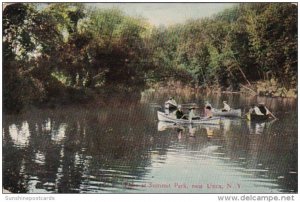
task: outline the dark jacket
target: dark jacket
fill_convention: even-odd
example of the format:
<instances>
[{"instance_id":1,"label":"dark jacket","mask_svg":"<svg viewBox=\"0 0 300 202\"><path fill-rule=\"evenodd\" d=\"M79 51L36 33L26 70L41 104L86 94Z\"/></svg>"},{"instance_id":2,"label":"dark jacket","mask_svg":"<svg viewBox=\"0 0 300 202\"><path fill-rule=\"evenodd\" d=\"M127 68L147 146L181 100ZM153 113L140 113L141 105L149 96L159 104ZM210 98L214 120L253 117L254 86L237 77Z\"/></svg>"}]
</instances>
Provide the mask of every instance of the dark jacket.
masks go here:
<instances>
[{"instance_id":1,"label":"dark jacket","mask_svg":"<svg viewBox=\"0 0 300 202\"><path fill-rule=\"evenodd\" d=\"M176 113L176 117L177 119L181 119L182 118L184 114L183 111L179 110L177 110Z\"/></svg>"}]
</instances>

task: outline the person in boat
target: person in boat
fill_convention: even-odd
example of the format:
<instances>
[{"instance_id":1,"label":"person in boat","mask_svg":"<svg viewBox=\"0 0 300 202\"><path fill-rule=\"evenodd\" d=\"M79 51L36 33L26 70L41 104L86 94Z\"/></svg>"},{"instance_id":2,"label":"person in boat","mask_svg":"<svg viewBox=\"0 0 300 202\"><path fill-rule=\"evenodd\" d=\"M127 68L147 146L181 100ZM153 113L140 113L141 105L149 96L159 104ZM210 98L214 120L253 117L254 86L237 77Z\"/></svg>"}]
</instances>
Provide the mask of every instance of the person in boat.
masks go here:
<instances>
[{"instance_id":1,"label":"person in boat","mask_svg":"<svg viewBox=\"0 0 300 202\"><path fill-rule=\"evenodd\" d=\"M257 106L253 104L253 106L252 104L250 111L249 109L250 114L254 114L263 116L264 115L269 115L270 113L270 112L265 106L263 103L261 103Z\"/></svg>"},{"instance_id":2,"label":"person in boat","mask_svg":"<svg viewBox=\"0 0 300 202\"><path fill-rule=\"evenodd\" d=\"M264 103L260 103L259 102L258 107L260 111L263 115L269 115L270 113L270 112L266 107Z\"/></svg>"},{"instance_id":3,"label":"person in boat","mask_svg":"<svg viewBox=\"0 0 300 202\"><path fill-rule=\"evenodd\" d=\"M212 105L208 102L206 102L204 110L205 117L211 118L212 116Z\"/></svg>"},{"instance_id":4,"label":"person in boat","mask_svg":"<svg viewBox=\"0 0 300 202\"><path fill-rule=\"evenodd\" d=\"M170 97L169 100L168 99L165 103L165 108L166 110L171 112L172 111L176 110L177 108L177 103L173 97Z\"/></svg>"},{"instance_id":5,"label":"person in boat","mask_svg":"<svg viewBox=\"0 0 300 202\"><path fill-rule=\"evenodd\" d=\"M195 107L190 107L189 110L189 121L200 119L200 117L195 115Z\"/></svg>"},{"instance_id":6,"label":"person in boat","mask_svg":"<svg viewBox=\"0 0 300 202\"><path fill-rule=\"evenodd\" d=\"M187 115L186 115L183 113L181 105L178 105L178 107L176 113L176 118L179 119L187 119Z\"/></svg>"},{"instance_id":7,"label":"person in boat","mask_svg":"<svg viewBox=\"0 0 300 202\"><path fill-rule=\"evenodd\" d=\"M226 101L223 101L224 106L222 110L223 112L227 112L231 110L230 106L228 105Z\"/></svg>"},{"instance_id":8,"label":"person in boat","mask_svg":"<svg viewBox=\"0 0 300 202\"><path fill-rule=\"evenodd\" d=\"M260 110L256 105L252 104L250 109L249 112L250 114L263 115Z\"/></svg>"}]
</instances>

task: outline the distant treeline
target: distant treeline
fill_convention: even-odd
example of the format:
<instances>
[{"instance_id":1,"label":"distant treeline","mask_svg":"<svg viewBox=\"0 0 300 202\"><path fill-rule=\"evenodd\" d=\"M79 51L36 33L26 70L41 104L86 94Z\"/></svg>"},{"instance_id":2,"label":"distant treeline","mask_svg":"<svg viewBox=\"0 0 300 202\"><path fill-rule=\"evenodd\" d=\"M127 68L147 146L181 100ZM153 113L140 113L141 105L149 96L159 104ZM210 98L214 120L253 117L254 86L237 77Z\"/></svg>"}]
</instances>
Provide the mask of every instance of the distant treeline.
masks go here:
<instances>
[{"instance_id":1,"label":"distant treeline","mask_svg":"<svg viewBox=\"0 0 300 202\"><path fill-rule=\"evenodd\" d=\"M277 85L288 90L297 87L297 6L291 3L247 3L241 4L209 18L194 20L190 20L183 24L179 24L167 27L156 27L150 24L146 19L128 16L118 9L91 9L80 3L53 3L49 4L17 3L4 4L3 21L3 106L4 112L19 111L26 106L57 102L58 103L85 102L99 95L111 94L115 92L129 92L144 88L150 83L155 83L159 81L177 80L198 86L206 86L217 85L223 88L238 89L240 83L245 85L258 81L274 79Z\"/></svg>"}]
</instances>

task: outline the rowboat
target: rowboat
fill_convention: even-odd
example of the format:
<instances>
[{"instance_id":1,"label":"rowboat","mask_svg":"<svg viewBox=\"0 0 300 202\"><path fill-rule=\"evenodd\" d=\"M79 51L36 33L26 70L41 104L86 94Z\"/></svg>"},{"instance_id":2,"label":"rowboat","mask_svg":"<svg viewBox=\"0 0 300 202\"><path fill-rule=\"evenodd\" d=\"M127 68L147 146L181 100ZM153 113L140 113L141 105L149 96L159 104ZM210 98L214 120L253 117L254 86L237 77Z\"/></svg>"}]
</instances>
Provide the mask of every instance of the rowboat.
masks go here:
<instances>
[{"instance_id":1,"label":"rowboat","mask_svg":"<svg viewBox=\"0 0 300 202\"><path fill-rule=\"evenodd\" d=\"M241 109L232 109L229 111L221 111L223 110L213 108L212 111L213 116L219 116L234 117L241 117Z\"/></svg>"},{"instance_id":2,"label":"rowboat","mask_svg":"<svg viewBox=\"0 0 300 202\"><path fill-rule=\"evenodd\" d=\"M259 115L251 113L247 113L246 116L248 120L253 121L264 121L269 119L269 115Z\"/></svg>"},{"instance_id":3,"label":"rowboat","mask_svg":"<svg viewBox=\"0 0 300 202\"><path fill-rule=\"evenodd\" d=\"M220 117L214 117L208 118L204 117L200 117L200 119L194 119L190 121L191 120L182 119L178 119L174 117L167 115L163 112L157 111L158 119L159 121L172 122L176 123L191 124L220 124L221 120Z\"/></svg>"}]
</instances>

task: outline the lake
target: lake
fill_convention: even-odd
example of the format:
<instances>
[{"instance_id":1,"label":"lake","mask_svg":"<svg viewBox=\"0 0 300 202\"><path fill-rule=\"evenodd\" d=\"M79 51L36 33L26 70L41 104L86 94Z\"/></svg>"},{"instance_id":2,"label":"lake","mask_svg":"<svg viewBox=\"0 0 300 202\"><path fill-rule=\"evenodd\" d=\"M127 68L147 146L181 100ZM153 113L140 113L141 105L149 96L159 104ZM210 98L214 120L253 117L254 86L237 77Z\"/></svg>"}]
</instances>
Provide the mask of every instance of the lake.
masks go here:
<instances>
[{"instance_id":1,"label":"lake","mask_svg":"<svg viewBox=\"0 0 300 202\"><path fill-rule=\"evenodd\" d=\"M162 92L144 91L139 99L120 100L116 96L115 101L105 106L68 106L51 109L33 109L20 115L3 115L3 187L13 193L298 193L297 155L298 151L298 131L297 100L282 98L250 97L238 94L221 94L203 95L199 93L173 91L169 92ZM193 125L180 126L158 122L156 112L170 95L174 96L178 103L195 103L200 107L195 110L198 114L203 114L203 107L206 100L210 101L214 107L223 108L222 101L226 100L234 108L241 108L244 113L252 103L264 102L280 120L257 123L238 118L232 119L223 119L222 124L217 126Z\"/></svg>"}]
</instances>

